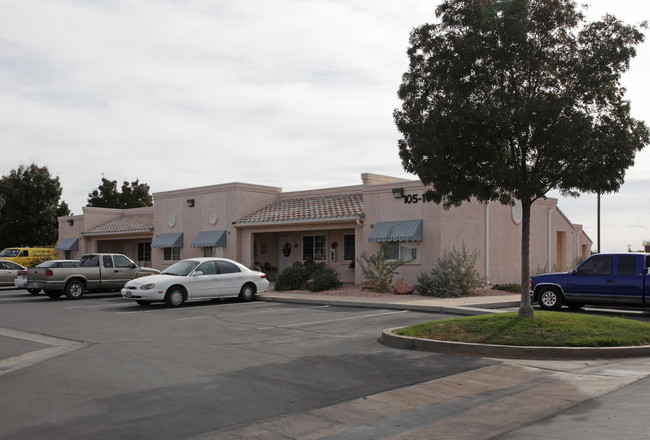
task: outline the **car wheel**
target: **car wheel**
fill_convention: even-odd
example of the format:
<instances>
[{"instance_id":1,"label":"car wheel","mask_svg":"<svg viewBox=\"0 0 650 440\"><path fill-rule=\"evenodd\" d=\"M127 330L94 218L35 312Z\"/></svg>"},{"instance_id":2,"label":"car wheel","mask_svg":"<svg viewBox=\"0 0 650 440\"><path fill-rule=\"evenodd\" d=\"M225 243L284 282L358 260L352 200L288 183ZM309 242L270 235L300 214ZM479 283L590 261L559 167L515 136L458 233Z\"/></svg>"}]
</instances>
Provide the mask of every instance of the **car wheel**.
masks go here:
<instances>
[{"instance_id":1,"label":"car wheel","mask_svg":"<svg viewBox=\"0 0 650 440\"><path fill-rule=\"evenodd\" d=\"M250 284L245 284L242 288L240 292L238 297L240 301L247 302L253 300L255 295L255 289L254 285Z\"/></svg>"},{"instance_id":2,"label":"car wheel","mask_svg":"<svg viewBox=\"0 0 650 440\"><path fill-rule=\"evenodd\" d=\"M563 298L556 288L552 287L545 287L540 290L538 297L538 302L541 308L547 310L559 310L563 303Z\"/></svg>"},{"instance_id":3,"label":"car wheel","mask_svg":"<svg viewBox=\"0 0 650 440\"><path fill-rule=\"evenodd\" d=\"M142 306L147 306L151 304L151 301L143 300L137 300L136 303Z\"/></svg>"},{"instance_id":4,"label":"car wheel","mask_svg":"<svg viewBox=\"0 0 650 440\"><path fill-rule=\"evenodd\" d=\"M58 291L52 291L50 290L45 292L48 297L52 299L59 299L62 294L62 292Z\"/></svg>"},{"instance_id":5,"label":"car wheel","mask_svg":"<svg viewBox=\"0 0 650 440\"><path fill-rule=\"evenodd\" d=\"M82 297L84 293L85 287L83 282L79 280L71 280L66 286L65 290L65 294L68 299L78 299Z\"/></svg>"},{"instance_id":6,"label":"car wheel","mask_svg":"<svg viewBox=\"0 0 650 440\"><path fill-rule=\"evenodd\" d=\"M28 288L27 291L29 293L32 295L37 295L40 291L41 289Z\"/></svg>"},{"instance_id":7,"label":"car wheel","mask_svg":"<svg viewBox=\"0 0 650 440\"><path fill-rule=\"evenodd\" d=\"M165 298L165 303L170 307L180 307L185 301L185 297L186 293L184 288L181 286L172 286L167 292Z\"/></svg>"}]
</instances>

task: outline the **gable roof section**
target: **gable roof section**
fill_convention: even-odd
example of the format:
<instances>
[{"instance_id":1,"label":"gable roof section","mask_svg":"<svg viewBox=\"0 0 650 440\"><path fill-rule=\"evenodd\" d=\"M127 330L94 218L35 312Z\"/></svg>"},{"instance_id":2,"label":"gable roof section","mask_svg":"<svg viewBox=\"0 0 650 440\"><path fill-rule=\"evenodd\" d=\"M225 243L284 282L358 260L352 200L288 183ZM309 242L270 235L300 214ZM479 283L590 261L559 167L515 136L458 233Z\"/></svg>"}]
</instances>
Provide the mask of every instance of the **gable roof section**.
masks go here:
<instances>
[{"instance_id":1,"label":"gable roof section","mask_svg":"<svg viewBox=\"0 0 650 440\"><path fill-rule=\"evenodd\" d=\"M314 221L328 221L361 218L363 213L363 198L361 193L352 193L354 194L326 195L313 197L295 198L279 200L234 222L233 225L249 225Z\"/></svg>"},{"instance_id":2,"label":"gable roof section","mask_svg":"<svg viewBox=\"0 0 650 440\"><path fill-rule=\"evenodd\" d=\"M105 234L124 233L147 232L152 232L154 227L153 213L145 213L143 214L139 214L119 217L94 227L82 233L82 235L94 235Z\"/></svg>"}]
</instances>

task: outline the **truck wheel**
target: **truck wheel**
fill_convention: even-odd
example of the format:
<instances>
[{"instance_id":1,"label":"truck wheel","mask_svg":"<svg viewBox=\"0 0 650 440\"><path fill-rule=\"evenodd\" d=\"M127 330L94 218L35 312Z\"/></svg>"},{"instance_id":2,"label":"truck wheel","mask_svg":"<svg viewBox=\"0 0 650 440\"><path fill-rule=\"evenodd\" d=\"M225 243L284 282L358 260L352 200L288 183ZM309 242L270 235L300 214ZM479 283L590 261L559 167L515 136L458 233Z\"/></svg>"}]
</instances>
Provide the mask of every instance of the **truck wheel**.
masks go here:
<instances>
[{"instance_id":1,"label":"truck wheel","mask_svg":"<svg viewBox=\"0 0 650 440\"><path fill-rule=\"evenodd\" d=\"M32 295L37 295L40 291L41 289L28 288L27 291L29 293Z\"/></svg>"},{"instance_id":2,"label":"truck wheel","mask_svg":"<svg viewBox=\"0 0 650 440\"><path fill-rule=\"evenodd\" d=\"M48 297L52 299L58 299L62 294L62 292L60 291L55 291L49 290L45 292Z\"/></svg>"},{"instance_id":3,"label":"truck wheel","mask_svg":"<svg viewBox=\"0 0 650 440\"><path fill-rule=\"evenodd\" d=\"M559 310L562 306L563 302L563 298L561 294L556 288L552 287L543 287L540 291L537 296L539 304L542 309L549 310Z\"/></svg>"},{"instance_id":4,"label":"truck wheel","mask_svg":"<svg viewBox=\"0 0 650 440\"><path fill-rule=\"evenodd\" d=\"M167 292L165 298L165 302L168 307L180 307L184 303L186 294L185 289L181 286L172 286Z\"/></svg>"},{"instance_id":5,"label":"truck wheel","mask_svg":"<svg viewBox=\"0 0 650 440\"><path fill-rule=\"evenodd\" d=\"M79 280L72 280L66 285L65 290L65 294L68 299L78 299L82 297L84 293L85 287L84 283Z\"/></svg>"},{"instance_id":6,"label":"truck wheel","mask_svg":"<svg viewBox=\"0 0 650 440\"><path fill-rule=\"evenodd\" d=\"M245 302L251 301L254 298L255 294L255 287L251 284L247 284L242 287L238 297L240 301Z\"/></svg>"}]
</instances>

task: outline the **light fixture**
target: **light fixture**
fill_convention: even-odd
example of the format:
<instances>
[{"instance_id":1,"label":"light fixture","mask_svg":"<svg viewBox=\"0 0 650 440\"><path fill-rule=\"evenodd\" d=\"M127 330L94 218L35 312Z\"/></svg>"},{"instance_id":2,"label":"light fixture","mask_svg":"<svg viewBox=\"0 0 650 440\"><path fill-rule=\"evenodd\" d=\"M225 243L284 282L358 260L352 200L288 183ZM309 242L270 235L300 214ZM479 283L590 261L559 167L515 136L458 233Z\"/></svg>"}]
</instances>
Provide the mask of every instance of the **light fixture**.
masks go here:
<instances>
[{"instance_id":1,"label":"light fixture","mask_svg":"<svg viewBox=\"0 0 650 440\"><path fill-rule=\"evenodd\" d=\"M195 200L193 199L187 199L186 202L187 206L190 207L194 207L195 204Z\"/></svg>"},{"instance_id":2,"label":"light fixture","mask_svg":"<svg viewBox=\"0 0 650 440\"><path fill-rule=\"evenodd\" d=\"M393 197L396 198L403 198L404 196L404 188L393 188L392 191Z\"/></svg>"},{"instance_id":3,"label":"light fixture","mask_svg":"<svg viewBox=\"0 0 650 440\"><path fill-rule=\"evenodd\" d=\"M74 223L74 219L68 219L67 221L69 225L73 225Z\"/></svg>"}]
</instances>

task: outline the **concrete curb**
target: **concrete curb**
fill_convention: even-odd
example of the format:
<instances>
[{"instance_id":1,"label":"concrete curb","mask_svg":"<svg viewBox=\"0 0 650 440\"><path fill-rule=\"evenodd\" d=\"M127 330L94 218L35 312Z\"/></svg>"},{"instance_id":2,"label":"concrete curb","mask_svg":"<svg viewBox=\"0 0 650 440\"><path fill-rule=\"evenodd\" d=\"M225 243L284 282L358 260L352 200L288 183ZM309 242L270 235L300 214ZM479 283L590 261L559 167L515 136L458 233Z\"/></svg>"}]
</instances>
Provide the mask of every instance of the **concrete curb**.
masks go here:
<instances>
[{"instance_id":1,"label":"concrete curb","mask_svg":"<svg viewBox=\"0 0 650 440\"><path fill-rule=\"evenodd\" d=\"M409 337L398 335L393 332L399 328L383 330L380 341L388 345L409 348L414 348L428 351L484 357L512 359L557 360L610 359L614 358L645 357L650 356L650 346L604 347L547 347L525 346L509 346L467 343L435 340Z\"/></svg>"}]
</instances>

